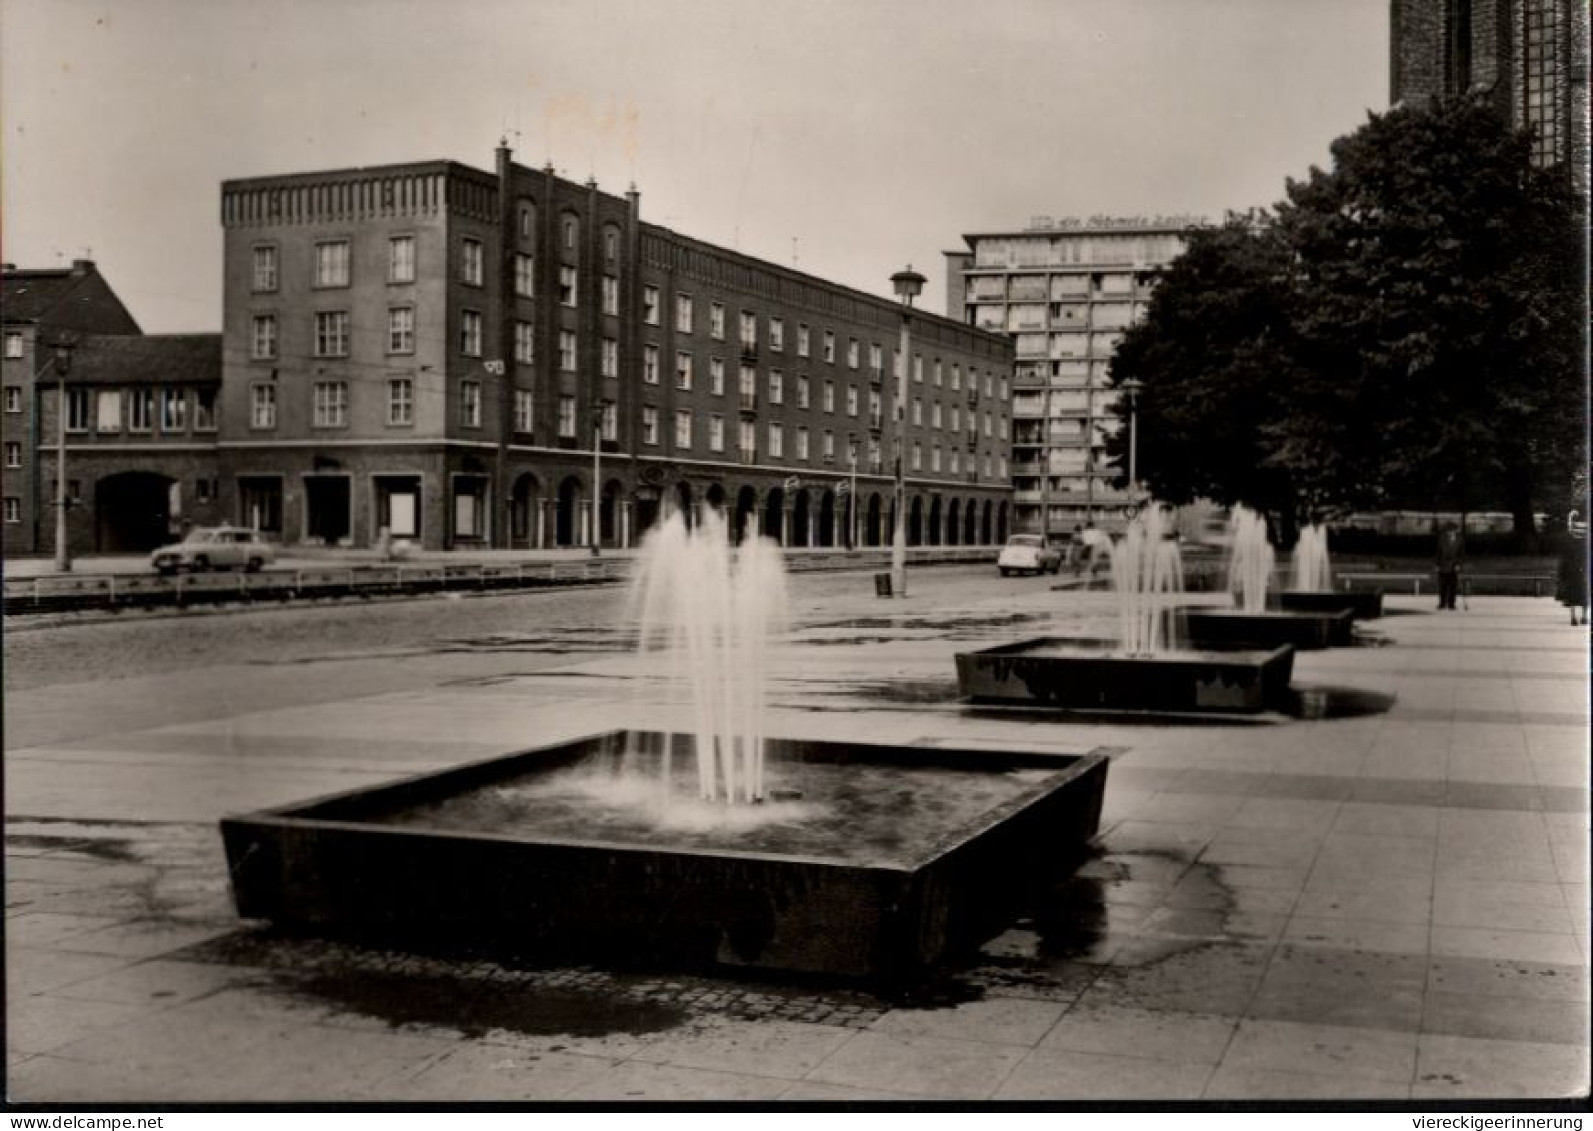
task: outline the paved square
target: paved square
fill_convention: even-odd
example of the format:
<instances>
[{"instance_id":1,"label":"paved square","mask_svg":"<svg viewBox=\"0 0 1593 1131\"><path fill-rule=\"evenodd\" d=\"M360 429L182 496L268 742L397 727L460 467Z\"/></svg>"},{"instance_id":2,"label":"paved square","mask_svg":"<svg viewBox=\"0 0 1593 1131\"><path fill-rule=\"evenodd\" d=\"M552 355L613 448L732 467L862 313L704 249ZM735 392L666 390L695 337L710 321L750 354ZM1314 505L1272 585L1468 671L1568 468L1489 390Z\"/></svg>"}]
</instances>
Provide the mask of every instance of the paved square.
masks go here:
<instances>
[{"instance_id":1,"label":"paved square","mask_svg":"<svg viewBox=\"0 0 1593 1131\"><path fill-rule=\"evenodd\" d=\"M793 634L776 655L771 733L806 737L1113 752L1098 854L947 979L935 1001L892 1004L858 987L587 966L521 969L284 937L233 916L216 821L223 813L274 805L617 726L666 726L673 717L613 633L559 622L558 594L490 598L504 631L448 649L406 644L359 652L148 671L120 679L24 681L7 694L7 1019L10 1098L15 1101L1018 1100L1556 1097L1587 1094L1589 1081L1587 640L1548 599L1473 598L1469 612L1437 614L1426 599L1390 598L1388 616L1362 626L1360 646L1299 655L1294 686L1323 692L1324 718L1193 725L970 708L955 701L954 652L1023 636L1104 629L1108 597L993 580L965 569L919 571L907 602L875 601L864 574L793 578ZM29 662L28 643L8 640L8 664Z\"/></svg>"}]
</instances>

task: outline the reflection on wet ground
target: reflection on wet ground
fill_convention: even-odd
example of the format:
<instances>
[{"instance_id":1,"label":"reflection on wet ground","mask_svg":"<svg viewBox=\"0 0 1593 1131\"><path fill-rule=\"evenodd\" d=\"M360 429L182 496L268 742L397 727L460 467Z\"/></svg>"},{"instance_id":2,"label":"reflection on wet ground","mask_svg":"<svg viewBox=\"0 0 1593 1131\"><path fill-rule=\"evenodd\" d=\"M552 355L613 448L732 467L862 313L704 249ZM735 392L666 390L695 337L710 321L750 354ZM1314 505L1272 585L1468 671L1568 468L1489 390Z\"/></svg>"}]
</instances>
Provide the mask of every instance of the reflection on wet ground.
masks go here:
<instances>
[{"instance_id":1,"label":"reflection on wet ground","mask_svg":"<svg viewBox=\"0 0 1593 1131\"><path fill-rule=\"evenodd\" d=\"M578 991L549 986L520 987L520 992L504 993L502 986L485 986L459 970L427 974L355 969L300 977L289 975L277 984L292 994L322 1002L340 1011L381 1020L394 1029L414 1025L450 1028L469 1038L497 1030L528 1035L606 1036L614 1033L643 1034L672 1029L689 1017L680 1003Z\"/></svg>"},{"instance_id":2,"label":"reflection on wet ground","mask_svg":"<svg viewBox=\"0 0 1593 1131\"><path fill-rule=\"evenodd\" d=\"M932 630L939 631L1007 626L1051 619L1049 614L1033 613L1013 613L990 615L954 615L936 618L918 617L860 617L829 621L817 621L803 627L812 630L821 630L841 628L864 629L892 629L914 631Z\"/></svg>"},{"instance_id":3,"label":"reflection on wet ground","mask_svg":"<svg viewBox=\"0 0 1593 1131\"><path fill-rule=\"evenodd\" d=\"M839 689L840 695L873 703L908 705L943 704L949 707L962 705L967 716L1037 722L1064 719L1074 722L1101 721L1147 726L1250 726L1275 724L1289 720L1310 721L1363 717L1388 712L1398 696L1359 688L1301 684L1291 685L1286 700L1278 710L1257 714L1202 712L1113 711L1017 705L967 704L961 699L956 679L855 681Z\"/></svg>"},{"instance_id":4,"label":"reflection on wet ground","mask_svg":"<svg viewBox=\"0 0 1593 1131\"><path fill-rule=\"evenodd\" d=\"M1312 721L1370 716L1387 712L1398 699L1395 695L1356 688L1304 685L1296 683L1290 687L1284 711L1290 718Z\"/></svg>"},{"instance_id":5,"label":"reflection on wet ground","mask_svg":"<svg viewBox=\"0 0 1593 1131\"><path fill-rule=\"evenodd\" d=\"M847 684L843 692L852 697L889 703L908 704L953 703L958 700L958 688L955 679L939 680L900 680L854 681Z\"/></svg>"}]
</instances>

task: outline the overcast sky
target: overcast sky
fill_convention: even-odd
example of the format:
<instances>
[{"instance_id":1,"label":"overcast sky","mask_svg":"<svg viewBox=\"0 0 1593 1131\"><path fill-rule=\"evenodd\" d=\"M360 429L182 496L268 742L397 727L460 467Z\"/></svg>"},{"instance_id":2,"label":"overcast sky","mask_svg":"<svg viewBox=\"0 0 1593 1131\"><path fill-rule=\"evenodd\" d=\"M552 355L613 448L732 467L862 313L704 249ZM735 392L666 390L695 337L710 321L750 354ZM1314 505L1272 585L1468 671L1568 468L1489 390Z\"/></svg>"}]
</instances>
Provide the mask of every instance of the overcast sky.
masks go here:
<instances>
[{"instance_id":1,"label":"overcast sky","mask_svg":"<svg viewBox=\"0 0 1593 1131\"><path fill-rule=\"evenodd\" d=\"M48 266L91 253L147 332L220 329L219 183L223 178L441 158L490 169L494 144L507 130L518 160L622 192L633 180L641 190L643 219L876 293L889 294L889 275L909 262L929 276L925 307L944 308L943 251L961 246L963 233L1022 227L1034 215L1220 213L1278 200L1286 178L1328 161L1328 143L1388 104L1387 0L134 0L0 0L0 113L3 117L3 257L20 266Z\"/></svg>"}]
</instances>

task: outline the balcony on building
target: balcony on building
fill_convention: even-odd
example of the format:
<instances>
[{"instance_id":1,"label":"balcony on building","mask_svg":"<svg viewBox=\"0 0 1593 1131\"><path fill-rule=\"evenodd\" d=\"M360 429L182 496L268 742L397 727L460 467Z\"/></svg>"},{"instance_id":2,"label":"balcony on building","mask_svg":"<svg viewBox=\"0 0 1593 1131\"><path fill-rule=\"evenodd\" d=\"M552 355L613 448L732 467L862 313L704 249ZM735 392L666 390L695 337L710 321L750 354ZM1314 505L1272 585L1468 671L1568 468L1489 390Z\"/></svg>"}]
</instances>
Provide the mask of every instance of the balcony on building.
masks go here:
<instances>
[{"instance_id":1,"label":"balcony on building","mask_svg":"<svg viewBox=\"0 0 1593 1131\"><path fill-rule=\"evenodd\" d=\"M881 410L874 410L869 413L869 418L868 427L871 432L878 432L882 430L883 418L883 414Z\"/></svg>"},{"instance_id":2,"label":"balcony on building","mask_svg":"<svg viewBox=\"0 0 1593 1131\"><path fill-rule=\"evenodd\" d=\"M882 387L884 375L883 367L877 366L871 366L869 369L868 379L870 384L877 388Z\"/></svg>"},{"instance_id":3,"label":"balcony on building","mask_svg":"<svg viewBox=\"0 0 1593 1131\"><path fill-rule=\"evenodd\" d=\"M756 391L741 390L740 395L739 407L742 415L755 415L757 411L757 395Z\"/></svg>"}]
</instances>

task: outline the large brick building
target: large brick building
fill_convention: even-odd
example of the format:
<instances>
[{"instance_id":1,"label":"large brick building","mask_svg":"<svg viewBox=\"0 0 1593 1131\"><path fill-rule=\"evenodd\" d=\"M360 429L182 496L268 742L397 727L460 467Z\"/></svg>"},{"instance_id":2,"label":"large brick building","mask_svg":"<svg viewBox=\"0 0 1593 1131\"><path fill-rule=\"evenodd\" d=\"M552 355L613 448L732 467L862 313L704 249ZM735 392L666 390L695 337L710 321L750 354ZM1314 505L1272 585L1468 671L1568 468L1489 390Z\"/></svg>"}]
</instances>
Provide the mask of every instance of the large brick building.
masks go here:
<instances>
[{"instance_id":1,"label":"large brick building","mask_svg":"<svg viewBox=\"0 0 1593 1131\"><path fill-rule=\"evenodd\" d=\"M74 553L144 550L167 539L186 522L213 522L220 517L217 500L216 400L221 376L220 335L145 335L91 261L76 260L69 269L20 270L7 264L3 276L4 549L7 556L53 552L62 385L64 381L68 548ZM58 345L68 343L66 373L57 371Z\"/></svg>"},{"instance_id":2,"label":"large brick building","mask_svg":"<svg viewBox=\"0 0 1593 1131\"><path fill-rule=\"evenodd\" d=\"M226 512L289 543L372 545L383 530L433 547L589 545L594 511L603 545L628 545L668 507L712 504L789 545L844 545L856 452L857 539L875 545L889 541L896 365L906 364L902 433L910 540L921 544L988 542L1006 535L1011 344L1004 335L913 311L911 360L895 357L903 310L898 304L643 223L637 191L618 196L515 164L501 147L494 174L446 161L227 181L221 188L225 251L220 490Z\"/></svg>"},{"instance_id":3,"label":"large brick building","mask_svg":"<svg viewBox=\"0 0 1593 1131\"><path fill-rule=\"evenodd\" d=\"M1585 192L1588 184L1588 7L1584 0L1391 0L1390 69L1391 100L1396 102L1473 94L1488 98L1516 127L1531 130L1536 164L1564 169Z\"/></svg>"}]
</instances>

